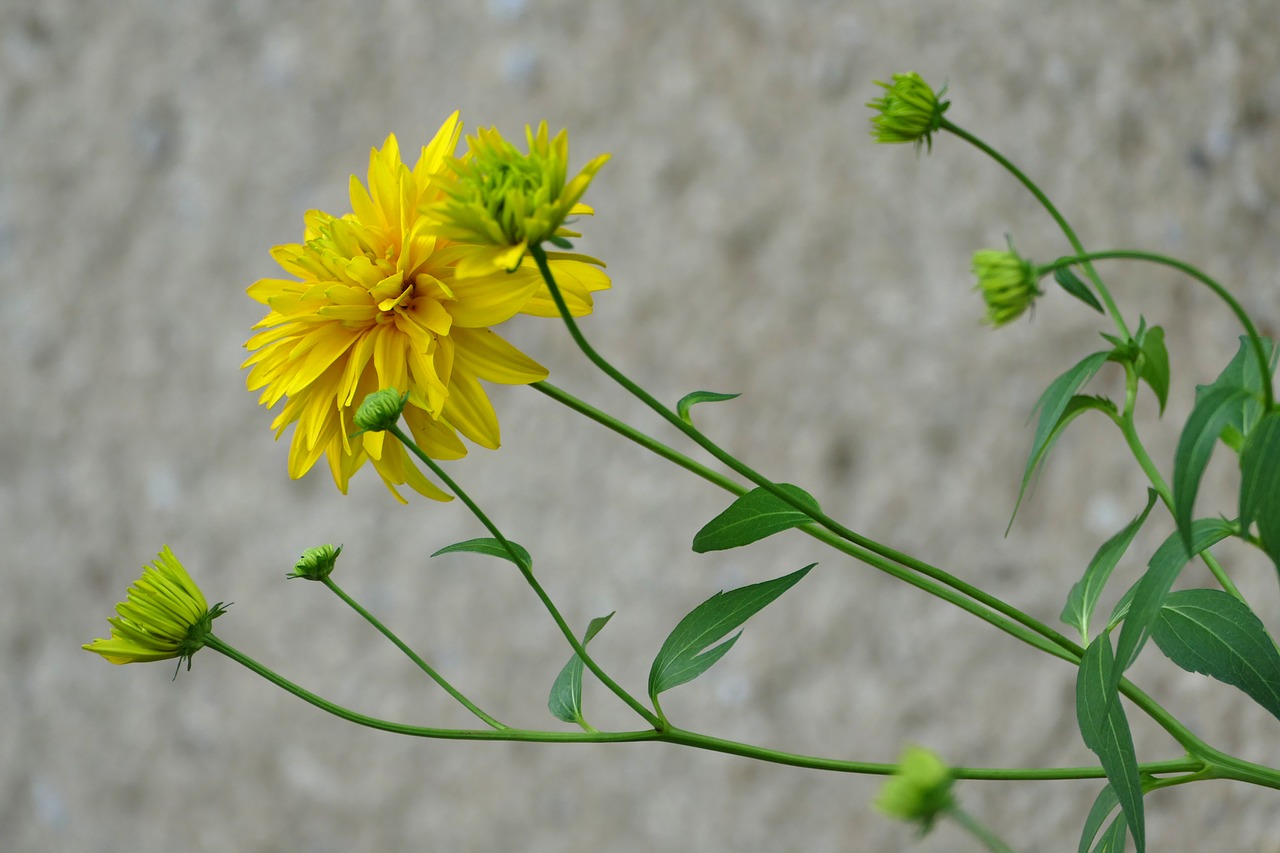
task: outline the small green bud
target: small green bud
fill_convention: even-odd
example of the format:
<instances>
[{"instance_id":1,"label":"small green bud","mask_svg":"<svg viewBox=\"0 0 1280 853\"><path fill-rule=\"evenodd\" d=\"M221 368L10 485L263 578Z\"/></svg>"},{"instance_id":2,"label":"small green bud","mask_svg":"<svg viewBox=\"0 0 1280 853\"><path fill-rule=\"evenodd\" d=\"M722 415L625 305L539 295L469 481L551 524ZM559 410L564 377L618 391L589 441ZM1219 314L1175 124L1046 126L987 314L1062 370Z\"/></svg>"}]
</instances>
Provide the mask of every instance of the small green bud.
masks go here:
<instances>
[{"instance_id":1,"label":"small green bud","mask_svg":"<svg viewBox=\"0 0 1280 853\"><path fill-rule=\"evenodd\" d=\"M388 430L397 424L408 398L408 393L401 394L397 389L387 388L368 394L354 415L354 423L361 431L376 432Z\"/></svg>"},{"instance_id":2,"label":"small green bud","mask_svg":"<svg viewBox=\"0 0 1280 853\"><path fill-rule=\"evenodd\" d=\"M983 321L996 328L1013 321L1028 309L1043 292L1038 287L1039 273L1030 261L1022 258L1014 251L1011 242L1008 250L982 250L974 253L972 260L972 270L977 278L975 289L981 292L988 311Z\"/></svg>"},{"instance_id":3,"label":"small green bud","mask_svg":"<svg viewBox=\"0 0 1280 853\"><path fill-rule=\"evenodd\" d=\"M289 578L302 578L310 580L321 581L327 578L334 569L336 561L342 550L342 546L324 545L305 550L295 565L294 571L285 576Z\"/></svg>"},{"instance_id":4,"label":"small green bud","mask_svg":"<svg viewBox=\"0 0 1280 853\"><path fill-rule=\"evenodd\" d=\"M883 785L874 804L879 811L896 819L919 823L922 835L929 831L940 814L952 807L954 803L951 791L954 781L949 767L932 751L913 745L906 748L899 759L897 770Z\"/></svg>"},{"instance_id":5,"label":"small green bud","mask_svg":"<svg viewBox=\"0 0 1280 853\"><path fill-rule=\"evenodd\" d=\"M915 143L918 152L921 143L927 143L931 152L931 135L940 128L943 114L951 104L939 98L947 91L945 86L936 94L917 72L894 74L891 83L874 81L886 90L886 94L865 104L878 112L872 119L872 135L879 143Z\"/></svg>"}]
</instances>

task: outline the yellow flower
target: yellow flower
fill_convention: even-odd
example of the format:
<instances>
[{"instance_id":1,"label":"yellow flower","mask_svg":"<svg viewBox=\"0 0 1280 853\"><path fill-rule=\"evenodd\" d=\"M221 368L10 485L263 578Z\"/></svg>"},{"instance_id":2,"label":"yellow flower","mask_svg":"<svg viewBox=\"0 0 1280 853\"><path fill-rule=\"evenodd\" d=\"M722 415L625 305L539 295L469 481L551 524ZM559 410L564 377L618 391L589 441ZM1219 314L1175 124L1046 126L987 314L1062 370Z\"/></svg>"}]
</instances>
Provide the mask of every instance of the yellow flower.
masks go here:
<instances>
[{"instance_id":1,"label":"yellow flower","mask_svg":"<svg viewBox=\"0 0 1280 853\"><path fill-rule=\"evenodd\" d=\"M459 264L460 277L518 269L529 247L549 240L563 246L565 237L581 236L562 226L567 216L593 213L592 209L579 201L596 173L611 156L605 153L592 160L567 184L568 134L563 130L550 140L545 120L535 132L526 125L528 154L522 154L495 129L479 129L475 137L467 137L468 154L449 163L457 179L445 188L445 197L431 208L430 215L439 221L443 236L485 247Z\"/></svg>"},{"instance_id":2,"label":"yellow flower","mask_svg":"<svg viewBox=\"0 0 1280 853\"><path fill-rule=\"evenodd\" d=\"M112 627L111 639L97 639L81 648L100 655L113 664L156 661L177 658L187 660L189 669L191 657L205 644L213 622L225 609L222 602L210 608L201 592L169 548L165 546L150 566L144 567L142 576L128 589L127 600L116 605L117 616L108 620Z\"/></svg>"},{"instance_id":3,"label":"yellow flower","mask_svg":"<svg viewBox=\"0 0 1280 853\"><path fill-rule=\"evenodd\" d=\"M936 94L917 72L893 74L892 83L875 82L887 91L883 97L870 101L866 105L878 112L872 119L872 134L879 143L899 143L914 142L918 151L922 142L927 143L931 152L931 135L940 128L943 114L951 104L939 98L947 91L945 86Z\"/></svg>"},{"instance_id":4,"label":"yellow flower","mask_svg":"<svg viewBox=\"0 0 1280 853\"><path fill-rule=\"evenodd\" d=\"M272 257L299 280L264 278L247 289L250 296L270 309L245 347L255 352L241 366L252 368L246 380L249 390L263 389L259 402L269 407L286 401L272 424L277 436L294 423L289 459L289 475L300 478L324 455L338 488L345 493L351 476L369 459L395 497L405 501L395 487L404 483L430 499L450 499L415 468L402 445L379 431L354 436L353 412L369 393L389 387L409 395L403 416L417 444L433 459L456 459L467 453L458 433L486 448L497 448L500 439L497 418L480 381L523 385L546 378L547 370L488 329L518 314L558 317L553 299L532 262L509 275L500 272L461 278L457 269L484 248L449 239L422 213L457 179L445 165L455 151L461 127L456 113L445 122L411 170L402 160L395 135L371 152L367 188L353 175L349 183L352 212L338 218L317 210L306 213L304 243L275 246ZM576 317L592 311L592 292L610 287L599 261L579 255L557 254L552 266Z\"/></svg>"}]
</instances>

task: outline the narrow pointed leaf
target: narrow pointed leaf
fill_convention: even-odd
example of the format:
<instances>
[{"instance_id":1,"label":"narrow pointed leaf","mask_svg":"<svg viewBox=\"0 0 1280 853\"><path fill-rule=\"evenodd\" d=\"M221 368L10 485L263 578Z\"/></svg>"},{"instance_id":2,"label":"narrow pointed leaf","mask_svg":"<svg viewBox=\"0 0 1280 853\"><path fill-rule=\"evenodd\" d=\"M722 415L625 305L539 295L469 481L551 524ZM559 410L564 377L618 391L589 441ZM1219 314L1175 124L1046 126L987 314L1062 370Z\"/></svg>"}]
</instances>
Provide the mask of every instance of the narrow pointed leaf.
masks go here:
<instances>
[{"instance_id":1,"label":"narrow pointed leaf","mask_svg":"<svg viewBox=\"0 0 1280 853\"><path fill-rule=\"evenodd\" d=\"M1234 532L1234 525L1221 519L1201 519L1192 524L1192 548L1187 550L1180 535L1176 531L1168 536L1152 557L1147 571L1134 587L1134 593L1118 639L1115 654L1116 666L1112 668L1110 692L1114 697L1123 673L1134 662L1150 634L1151 628L1173 583L1185 565L1193 557Z\"/></svg>"},{"instance_id":2,"label":"narrow pointed leaf","mask_svg":"<svg viewBox=\"0 0 1280 853\"><path fill-rule=\"evenodd\" d=\"M681 398L677 404L677 414L685 422L692 425L690 410L692 406L700 403L726 401L737 398L741 394L735 393L722 393L706 391L695 391Z\"/></svg>"},{"instance_id":3,"label":"narrow pointed leaf","mask_svg":"<svg viewBox=\"0 0 1280 853\"><path fill-rule=\"evenodd\" d=\"M495 538L476 538L444 547L433 553L432 557L450 553L466 552L482 554L507 560L518 565L506 548ZM508 541L512 548L527 568L532 566L531 558L527 550L518 544Z\"/></svg>"},{"instance_id":4,"label":"narrow pointed leaf","mask_svg":"<svg viewBox=\"0 0 1280 853\"><path fill-rule=\"evenodd\" d=\"M1199 394L1182 432L1175 455L1172 485L1175 521L1185 545L1191 542L1191 523L1196 495L1204 472L1219 436L1246 400L1253 396L1250 392L1242 388L1225 385L1211 387Z\"/></svg>"},{"instance_id":5,"label":"narrow pointed leaf","mask_svg":"<svg viewBox=\"0 0 1280 853\"><path fill-rule=\"evenodd\" d=\"M1237 352L1211 385L1197 386L1196 395L1197 404L1203 395L1216 388L1234 388L1243 389L1251 393L1251 397L1242 401L1234 407L1221 435L1224 442L1239 454L1245 438L1262 413L1262 400L1265 381L1249 339L1241 335ZM1262 343L1270 361L1270 368L1274 371L1279 351L1270 339L1263 338Z\"/></svg>"},{"instance_id":6,"label":"narrow pointed leaf","mask_svg":"<svg viewBox=\"0 0 1280 853\"><path fill-rule=\"evenodd\" d=\"M1100 836L1097 844L1091 853L1124 853L1128 828L1124 813L1120 813L1113 821L1106 831Z\"/></svg>"},{"instance_id":7,"label":"narrow pointed leaf","mask_svg":"<svg viewBox=\"0 0 1280 853\"><path fill-rule=\"evenodd\" d=\"M1076 853L1091 853L1093 843L1106 820L1119 804L1118 799L1112 787L1108 782L1099 793L1094 802L1086 819ZM1104 832L1103 838L1107 837Z\"/></svg>"},{"instance_id":8,"label":"narrow pointed leaf","mask_svg":"<svg viewBox=\"0 0 1280 853\"><path fill-rule=\"evenodd\" d=\"M1169 357L1164 341L1164 333L1162 327L1156 326L1147 331L1143 338L1141 347L1142 357L1139 372L1139 378L1147 383L1157 398L1161 415L1163 414L1167 400L1170 381Z\"/></svg>"},{"instance_id":9,"label":"narrow pointed leaf","mask_svg":"<svg viewBox=\"0 0 1280 853\"><path fill-rule=\"evenodd\" d=\"M654 699L663 692L698 677L723 656L736 641L740 633L718 646L713 645L744 624L746 620L775 600L799 581L812 569L815 563L786 576L724 592L717 593L694 609L680 621L667 638L652 665L648 683L649 695Z\"/></svg>"},{"instance_id":10,"label":"narrow pointed leaf","mask_svg":"<svg viewBox=\"0 0 1280 853\"><path fill-rule=\"evenodd\" d=\"M1098 600L1115 567L1126 551L1137 532L1145 522L1158 496L1154 490L1149 489L1147 505L1144 510L1119 532L1104 543L1091 560L1080 581L1073 585L1060 617L1063 622L1079 631L1083 643L1087 645L1089 638L1089 622Z\"/></svg>"},{"instance_id":11,"label":"narrow pointed leaf","mask_svg":"<svg viewBox=\"0 0 1280 853\"><path fill-rule=\"evenodd\" d=\"M1245 440L1240 462L1242 471L1239 523L1242 531L1247 533L1251 524L1256 520L1263 548L1280 569L1280 411L1272 411L1263 417Z\"/></svg>"},{"instance_id":12,"label":"narrow pointed leaf","mask_svg":"<svg viewBox=\"0 0 1280 853\"><path fill-rule=\"evenodd\" d=\"M548 698L548 708L555 717L565 722L583 725L584 721L582 713L582 689L584 662L575 651L554 681ZM590 641L608 622L615 613L611 613L605 616L592 619L582 639L584 648Z\"/></svg>"},{"instance_id":13,"label":"narrow pointed leaf","mask_svg":"<svg viewBox=\"0 0 1280 853\"><path fill-rule=\"evenodd\" d=\"M1163 653L1176 664L1189 672L1200 673L1240 689L1276 717L1280 719L1280 654L1263 624L1247 605L1224 591L1213 589L1191 589L1169 593L1152 627L1152 638Z\"/></svg>"},{"instance_id":14,"label":"narrow pointed leaf","mask_svg":"<svg viewBox=\"0 0 1280 853\"><path fill-rule=\"evenodd\" d=\"M1078 391L1093 377L1110 356L1110 352L1098 352L1087 357L1054 380L1042 395L1033 409L1032 414L1039 410L1039 419L1016 503L1006 531L1007 535L1032 479L1053 445L1069 423L1080 414L1090 409L1115 412L1114 404L1102 397L1076 395Z\"/></svg>"},{"instance_id":15,"label":"narrow pointed leaf","mask_svg":"<svg viewBox=\"0 0 1280 853\"><path fill-rule=\"evenodd\" d=\"M1087 647L1079 668L1076 689L1076 706L1078 723L1085 745L1097 755L1118 801L1139 853L1145 852L1145 825L1143 795L1135 749L1122 702L1112 699L1116 691L1108 686L1117 667L1108 635L1102 634Z\"/></svg>"},{"instance_id":16,"label":"narrow pointed leaf","mask_svg":"<svg viewBox=\"0 0 1280 853\"><path fill-rule=\"evenodd\" d=\"M762 488L756 488L738 498L725 510L705 525L693 538L692 549L698 553L729 549L749 544L777 533L810 522L810 517L792 507ZM817 501L805 491L791 484L778 484L779 489L791 495L801 503L817 511L821 510Z\"/></svg>"},{"instance_id":17,"label":"narrow pointed leaf","mask_svg":"<svg viewBox=\"0 0 1280 853\"><path fill-rule=\"evenodd\" d=\"M1105 313L1101 304L1086 283L1082 280L1068 267L1064 267L1055 270L1053 276L1056 282L1068 293L1100 313Z\"/></svg>"}]
</instances>

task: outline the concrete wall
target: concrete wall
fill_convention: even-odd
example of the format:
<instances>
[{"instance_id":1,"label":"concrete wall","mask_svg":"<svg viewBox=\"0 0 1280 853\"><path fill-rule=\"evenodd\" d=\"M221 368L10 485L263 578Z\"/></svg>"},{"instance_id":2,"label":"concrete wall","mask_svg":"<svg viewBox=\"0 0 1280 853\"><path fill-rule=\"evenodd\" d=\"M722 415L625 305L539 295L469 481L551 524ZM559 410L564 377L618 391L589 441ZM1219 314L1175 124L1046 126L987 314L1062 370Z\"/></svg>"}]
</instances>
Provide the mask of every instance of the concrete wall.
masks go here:
<instances>
[{"instance_id":1,"label":"concrete wall","mask_svg":"<svg viewBox=\"0 0 1280 853\"><path fill-rule=\"evenodd\" d=\"M592 186L583 250L607 260L615 284L584 327L601 349L666 401L697 388L743 392L740 400L698 413L705 429L770 475L805 485L836 518L984 586L1050 623L1095 547L1141 508L1145 482L1113 429L1083 418L1063 441L1009 538L1002 538L1032 433L1023 420L1047 382L1098 345L1105 322L1054 288L1028 321L991 333L968 275L969 253L1013 235L1023 253L1045 261L1067 250L1048 218L998 167L954 138L939 138L930 157L869 141L871 81L908 68L950 85L951 118L994 143L1043 184L1091 247L1134 246L1181 255L1223 279L1274 336L1280 240L1280 19L1271 0L1228 2L655 2L491 0L487 3L7 0L0 7L0 498L1 848L20 851L677 850L893 851L912 847L911 830L870 810L879 780L807 772L663 746L563 747L410 741L330 719L209 651L171 683L169 666L115 668L82 651L145 562L169 542L213 600L235 601L218 635L310 688L367 712L423 724L468 725L468 718L321 587L282 578L304 547L344 542L339 581L495 714L516 725L546 726L545 694L567 651L530 593L504 564L426 555L481 531L460 505L395 504L368 470L342 498L321 469L295 483L237 364L259 308L243 290L276 270L268 248L300 237L304 209L345 212L347 179L391 130L411 149L458 107L469 127L568 126L576 163L604 150L615 156ZM533 552L541 577L573 625L618 610L592 649L639 694L653 653L677 618L712 592L822 562L803 584L759 617L716 671L668 695L666 711L683 726L803 752L891 762L908 740L932 746L957 765L1092 764L1075 731L1072 667L1048 660L979 622L794 533L740 552L697 557L686 544L727 498L531 391L498 388L505 447L450 466L508 532ZM1104 269L1125 312L1167 329L1175 386L1163 423L1144 399L1144 435L1165 473L1196 382L1209 382L1235 349L1236 323L1206 292L1163 270L1113 265ZM1222 782L1159 793L1148 800L1151 850L1280 851L1275 793ZM1134 675L1214 745L1263 762L1280 763L1276 721L1227 689L1181 673L1152 652ZM1097 783L964 784L961 799L1021 850L1071 850ZM674 437L583 362L557 322L521 317L503 332L552 369L552 381L673 441ZM1274 568L1241 549L1222 554L1273 629L1278 598ZM1231 512L1232 467L1224 456L1211 470L1202 512ZM616 701L589 686L589 716L599 728L636 725ZM1171 524L1161 516L1118 571L1119 594ZM1140 756L1152 760L1181 754L1152 724L1135 720ZM915 850L974 849L947 825ZM1114 395L1121 380L1104 372L1096 388Z\"/></svg>"}]
</instances>

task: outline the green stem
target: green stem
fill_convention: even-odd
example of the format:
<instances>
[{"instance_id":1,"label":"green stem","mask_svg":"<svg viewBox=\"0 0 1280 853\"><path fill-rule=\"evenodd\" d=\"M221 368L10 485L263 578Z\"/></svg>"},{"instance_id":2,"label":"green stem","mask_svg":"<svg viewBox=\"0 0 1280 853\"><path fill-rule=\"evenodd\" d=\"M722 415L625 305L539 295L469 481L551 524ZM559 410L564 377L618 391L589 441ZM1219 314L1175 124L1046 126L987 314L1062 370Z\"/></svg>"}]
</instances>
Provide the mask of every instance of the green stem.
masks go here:
<instances>
[{"instance_id":1,"label":"green stem","mask_svg":"<svg viewBox=\"0 0 1280 853\"><path fill-rule=\"evenodd\" d=\"M1122 416L1110 415L1120 430L1130 450L1169 513L1173 516L1173 503L1171 490L1144 446L1137 432L1134 416L1137 391L1137 374L1131 364L1126 364L1126 404ZM1215 557L1206 549L1199 556L1225 591L1242 602L1245 602L1243 595L1235 585Z\"/></svg>"},{"instance_id":2,"label":"green stem","mask_svg":"<svg viewBox=\"0 0 1280 853\"><path fill-rule=\"evenodd\" d=\"M904 571L900 566L881 559L813 524L806 524L799 529L827 544L961 608L1032 646L1078 666L1083 652L1079 646L1069 641L1065 645L1049 642L967 599L963 598L923 577ZM642 433L629 425L546 382L534 386L539 391L630 440L675 463L694 474L736 495L744 494L746 489L733 481ZM1119 691L1132 701L1190 752L1201 754L1212 750L1156 702L1127 680L1122 680Z\"/></svg>"},{"instance_id":3,"label":"green stem","mask_svg":"<svg viewBox=\"0 0 1280 853\"><path fill-rule=\"evenodd\" d=\"M1087 253L1077 247L1078 256L1073 258L1063 258L1041 268L1045 272L1079 263L1088 265L1091 260L1123 259L1143 261L1173 268L1204 284L1226 303L1242 325L1249 339L1259 367L1260 376L1264 378L1264 411L1271 411L1275 403L1271 377L1270 364L1261 337L1247 312L1224 286L1197 268L1180 260L1155 253L1133 250L1113 250Z\"/></svg>"},{"instance_id":4,"label":"green stem","mask_svg":"<svg viewBox=\"0 0 1280 853\"><path fill-rule=\"evenodd\" d=\"M1040 203L1052 217L1077 253L1083 255L1085 251L1073 229L1051 201L1030 178L1009 160L982 140L944 118L939 127L950 132L974 146L997 162L1019 181ZM1122 338L1129 339L1130 334L1121 314L1111 297L1107 287L1087 260L1081 264L1097 289Z\"/></svg>"},{"instance_id":5,"label":"green stem","mask_svg":"<svg viewBox=\"0 0 1280 853\"><path fill-rule=\"evenodd\" d=\"M356 724L383 731L409 736L449 740L538 742L543 743L616 743L659 740L661 735L654 730L611 732L557 732L511 728L470 730L412 726L365 715L328 701L292 682L231 646L213 635L206 635L206 645L249 669L272 683L325 712Z\"/></svg>"},{"instance_id":6,"label":"green stem","mask_svg":"<svg viewBox=\"0 0 1280 853\"><path fill-rule=\"evenodd\" d=\"M802 502L726 451L649 394L606 360L588 342L572 316L549 268L545 253L538 245L530 249L573 340L590 361L608 376L726 466L847 542L942 584L1022 625L1060 647L1077 655L1080 648L1060 633L993 595L910 555L895 550L855 532Z\"/></svg>"},{"instance_id":7,"label":"green stem","mask_svg":"<svg viewBox=\"0 0 1280 853\"><path fill-rule=\"evenodd\" d=\"M365 715L324 699L289 680L211 634L204 639L206 645L322 711L359 725L400 735L449 740L555 743L604 743L663 742L778 764L817 770L876 775L891 775L896 769L896 764L842 760L780 751L672 727L663 732L655 729L614 732L563 732L512 728L471 730L413 726ZM1226 755L1205 747L1206 760L1195 757L1139 764L1140 772L1151 775L1205 772L1211 778L1246 781L1272 788L1280 788L1280 773ZM957 779L998 781L1071 780L1106 778L1101 767L1032 768L993 768L959 767L952 770Z\"/></svg>"},{"instance_id":8,"label":"green stem","mask_svg":"<svg viewBox=\"0 0 1280 853\"><path fill-rule=\"evenodd\" d=\"M953 803L944 813L967 831L987 849L993 853L1013 853L1013 850L985 825L969 814L958 805Z\"/></svg>"},{"instance_id":9,"label":"green stem","mask_svg":"<svg viewBox=\"0 0 1280 853\"><path fill-rule=\"evenodd\" d=\"M574 651L595 676L648 723L658 728L662 722L650 710L640 703L606 673L587 652L533 573L532 568L476 503L470 497L435 461L425 454L409 436L397 425L393 425L389 430L402 444L413 452L467 507L501 545L511 560L519 569Z\"/></svg>"},{"instance_id":10,"label":"green stem","mask_svg":"<svg viewBox=\"0 0 1280 853\"><path fill-rule=\"evenodd\" d=\"M452 697L477 717L491 727L499 730L509 728L479 708L410 648L395 634L361 605L347 594L328 576L321 580L329 589L379 631Z\"/></svg>"}]
</instances>

